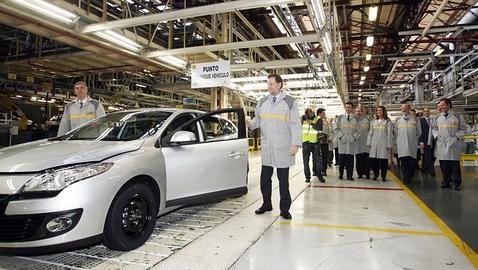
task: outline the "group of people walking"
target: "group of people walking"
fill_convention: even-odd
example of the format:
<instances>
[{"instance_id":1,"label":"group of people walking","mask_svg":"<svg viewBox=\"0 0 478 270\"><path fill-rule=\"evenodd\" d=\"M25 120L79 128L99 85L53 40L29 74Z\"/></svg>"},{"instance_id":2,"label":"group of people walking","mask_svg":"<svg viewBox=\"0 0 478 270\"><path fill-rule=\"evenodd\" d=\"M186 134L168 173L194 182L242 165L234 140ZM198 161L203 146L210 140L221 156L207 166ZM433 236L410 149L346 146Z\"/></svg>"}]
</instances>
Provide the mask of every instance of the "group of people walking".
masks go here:
<instances>
[{"instance_id":1,"label":"group of people walking","mask_svg":"<svg viewBox=\"0 0 478 270\"><path fill-rule=\"evenodd\" d=\"M332 121L327 120L324 115L318 116L326 110L318 109L316 117L311 109L307 109L302 122L302 132L304 171L306 182L310 182L309 158L312 153L313 165L313 172L321 182L325 182L326 169L332 153L332 149L336 149L336 160L339 166L339 179L343 180L345 171L345 180L354 181L353 174L354 162L358 178L370 179L373 172L373 180L387 181L387 172L389 163L395 155L402 170L402 178L405 185L411 182L418 167L418 160L422 159L422 172L435 177L434 163L438 158L443 178L441 188L450 188L453 182L455 190L461 190L461 174L459 161L463 148L464 137L466 130L466 124L462 115L453 111L451 100L444 98L437 105L436 115L431 116L429 108L423 109L422 116L418 117L415 112L408 103L402 104L401 109L402 114L392 121L387 114L387 109L383 106L378 106L373 117L369 117L363 107L359 106L354 110L354 105L350 102L345 103L345 114L339 115ZM327 149L328 152L313 149Z\"/></svg>"},{"instance_id":2,"label":"group of people walking","mask_svg":"<svg viewBox=\"0 0 478 270\"><path fill-rule=\"evenodd\" d=\"M460 158L466 126L463 116L453 111L451 100L444 98L437 105L437 114L432 117L429 109L423 109L423 117L412 116L410 104L402 104L401 108L402 114L393 121L388 116L385 106L378 106L373 117L368 117L363 107L359 106L355 110L352 102L345 103L345 114L337 116L333 121L327 120L324 108L315 112L311 109L307 109L301 120L296 100L282 91L283 81L279 74L269 74L267 80L269 94L260 100L257 106L254 119L245 122L250 130L261 128L262 160L260 184L263 201L261 206L254 212L259 215L272 211L272 176L275 167L279 181L280 201L280 216L285 219L292 219L289 210L292 202L289 187L289 168L295 164L295 156L301 145L303 154L305 181L310 182L312 176L309 164L311 154L313 163L312 171L322 183L326 181L327 169L331 164L334 149L339 168L339 178L343 179L346 170L346 180L353 181L354 155L358 178L370 179L372 170L374 180L388 181L386 177L389 162L395 153L402 169L403 181L408 184L412 179L417 166L417 157L423 155L423 171L434 175L433 165L435 158L439 160L443 178L441 188L450 188L453 182L455 190L461 190Z\"/></svg>"}]
</instances>

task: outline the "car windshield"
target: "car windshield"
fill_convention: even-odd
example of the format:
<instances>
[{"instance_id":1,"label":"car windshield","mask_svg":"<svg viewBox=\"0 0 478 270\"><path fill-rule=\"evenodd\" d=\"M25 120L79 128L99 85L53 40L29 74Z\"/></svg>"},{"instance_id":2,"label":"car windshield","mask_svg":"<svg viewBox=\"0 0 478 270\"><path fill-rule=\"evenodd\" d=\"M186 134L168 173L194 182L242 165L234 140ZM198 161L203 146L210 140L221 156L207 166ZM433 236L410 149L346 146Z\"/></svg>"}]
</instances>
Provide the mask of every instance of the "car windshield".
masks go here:
<instances>
[{"instance_id":1,"label":"car windshield","mask_svg":"<svg viewBox=\"0 0 478 270\"><path fill-rule=\"evenodd\" d=\"M161 111L155 111L151 112L120 112L108 114L107 116L96 119L56 139L63 140L87 140L110 141L128 141L145 138L154 135L172 113Z\"/></svg>"}]
</instances>

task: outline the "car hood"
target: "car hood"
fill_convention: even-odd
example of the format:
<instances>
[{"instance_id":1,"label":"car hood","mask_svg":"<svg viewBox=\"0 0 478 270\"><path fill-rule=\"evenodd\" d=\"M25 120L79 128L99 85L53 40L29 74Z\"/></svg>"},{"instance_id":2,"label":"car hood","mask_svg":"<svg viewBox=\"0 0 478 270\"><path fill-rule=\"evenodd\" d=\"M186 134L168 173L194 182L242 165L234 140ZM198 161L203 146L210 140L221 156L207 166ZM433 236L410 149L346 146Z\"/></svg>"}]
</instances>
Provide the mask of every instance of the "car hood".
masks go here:
<instances>
[{"instance_id":1,"label":"car hood","mask_svg":"<svg viewBox=\"0 0 478 270\"><path fill-rule=\"evenodd\" d=\"M44 140L0 149L0 173L13 173L36 172L55 167L80 163L91 162L98 162L110 157L120 154L137 150L142 146L144 140L139 140L124 142L94 141L51 141Z\"/></svg>"}]
</instances>

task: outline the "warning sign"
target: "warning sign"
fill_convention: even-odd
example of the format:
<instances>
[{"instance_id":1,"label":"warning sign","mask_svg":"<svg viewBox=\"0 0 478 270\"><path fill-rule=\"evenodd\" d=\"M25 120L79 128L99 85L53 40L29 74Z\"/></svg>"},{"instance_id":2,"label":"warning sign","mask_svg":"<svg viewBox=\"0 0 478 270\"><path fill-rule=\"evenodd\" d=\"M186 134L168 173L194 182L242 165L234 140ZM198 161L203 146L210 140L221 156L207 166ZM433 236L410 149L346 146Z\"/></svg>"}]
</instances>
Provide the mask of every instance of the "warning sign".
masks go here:
<instances>
[{"instance_id":1,"label":"warning sign","mask_svg":"<svg viewBox=\"0 0 478 270\"><path fill-rule=\"evenodd\" d=\"M220 61L216 62L212 62L196 64L193 64L191 70L191 88L204 88L213 87L224 86L229 83L230 79L230 65L229 61Z\"/></svg>"}]
</instances>

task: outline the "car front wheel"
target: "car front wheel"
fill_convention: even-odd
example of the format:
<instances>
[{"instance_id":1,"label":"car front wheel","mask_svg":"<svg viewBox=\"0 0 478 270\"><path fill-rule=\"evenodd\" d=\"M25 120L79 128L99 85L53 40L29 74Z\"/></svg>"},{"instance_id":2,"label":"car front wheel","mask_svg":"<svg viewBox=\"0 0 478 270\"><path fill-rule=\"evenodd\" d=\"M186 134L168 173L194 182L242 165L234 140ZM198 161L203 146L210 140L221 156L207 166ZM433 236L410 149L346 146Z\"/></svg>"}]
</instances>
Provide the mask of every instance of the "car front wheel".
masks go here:
<instances>
[{"instance_id":1,"label":"car front wheel","mask_svg":"<svg viewBox=\"0 0 478 270\"><path fill-rule=\"evenodd\" d=\"M131 250L139 247L147 241L152 233L154 228L159 206L156 197L152 190L148 185L141 183L133 183L124 187L114 199L108 213L105 224L104 231L104 244L111 249L125 251Z\"/></svg>"}]
</instances>

